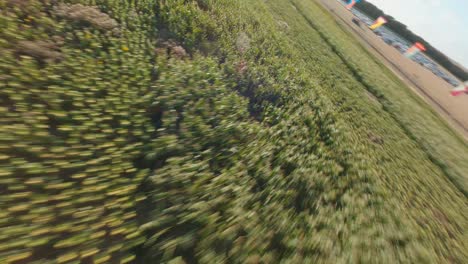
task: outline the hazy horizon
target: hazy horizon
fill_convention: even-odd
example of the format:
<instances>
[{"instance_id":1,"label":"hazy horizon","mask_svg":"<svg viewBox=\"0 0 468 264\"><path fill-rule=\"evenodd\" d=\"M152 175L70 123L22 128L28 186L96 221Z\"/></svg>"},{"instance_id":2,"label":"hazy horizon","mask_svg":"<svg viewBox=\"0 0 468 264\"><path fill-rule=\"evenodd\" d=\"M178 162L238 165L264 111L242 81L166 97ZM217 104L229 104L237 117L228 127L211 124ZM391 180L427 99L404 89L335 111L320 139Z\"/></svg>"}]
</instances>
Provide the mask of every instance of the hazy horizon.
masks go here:
<instances>
[{"instance_id":1,"label":"hazy horizon","mask_svg":"<svg viewBox=\"0 0 468 264\"><path fill-rule=\"evenodd\" d=\"M400 0L366 0L381 9L387 14L408 26L408 28L416 34L422 37L437 49L444 53L453 60L465 67L465 71L468 67L468 29L464 28L468 25L468 15L463 14L468 12L468 1L456 0L414 0L410 1Z\"/></svg>"}]
</instances>

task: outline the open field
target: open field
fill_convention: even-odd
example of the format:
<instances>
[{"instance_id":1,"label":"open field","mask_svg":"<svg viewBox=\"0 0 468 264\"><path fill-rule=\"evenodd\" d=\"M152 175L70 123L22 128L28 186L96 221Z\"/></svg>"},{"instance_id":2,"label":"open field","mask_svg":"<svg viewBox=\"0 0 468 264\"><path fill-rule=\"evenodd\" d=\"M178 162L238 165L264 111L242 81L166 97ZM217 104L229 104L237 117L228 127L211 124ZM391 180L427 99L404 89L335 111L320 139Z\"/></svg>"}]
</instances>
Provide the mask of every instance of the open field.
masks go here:
<instances>
[{"instance_id":1,"label":"open field","mask_svg":"<svg viewBox=\"0 0 468 264\"><path fill-rule=\"evenodd\" d=\"M362 40L367 47L378 57L408 85L411 87L439 112L465 139L468 139L468 115L464 114L468 112L468 96L452 97L449 92L454 88L442 79L438 77L417 63L407 58L394 48L388 45L363 24L360 28L352 22L353 14L347 10L337 1L331 1L321 0L320 2L334 15L336 15L339 22L347 26L356 36ZM442 69L444 67L438 66Z\"/></svg>"},{"instance_id":2,"label":"open field","mask_svg":"<svg viewBox=\"0 0 468 264\"><path fill-rule=\"evenodd\" d=\"M411 90L316 1L308 0L131 0L15 1L1 1L0 68L0 254L0 263L429 263L463 263L468 257L467 172L468 146L436 112Z\"/></svg>"},{"instance_id":3,"label":"open field","mask_svg":"<svg viewBox=\"0 0 468 264\"><path fill-rule=\"evenodd\" d=\"M465 123L468 117L464 113L468 111L467 96L453 97L449 95L450 85L413 61L407 59L395 49L387 45L369 30L365 28L356 30L360 39L364 40L377 57L381 57L383 62L406 82L396 80L394 76L383 68L380 61L363 60L357 51L360 49L362 54L368 53L355 41L341 42L336 46L349 64L355 63L355 69L361 72L359 76L367 87L383 97L382 100L388 103L387 111L393 114L395 118L427 151L429 156L446 171L446 173L461 189L466 195L468 188L467 174L468 168L466 160L463 154L467 152L467 142L452 133L446 126L445 122L435 116L432 110L427 108L425 104L414 98L410 91L400 89L410 86L437 111L441 117L445 117L448 123L453 125L462 135L466 136ZM345 17L344 21L351 21L352 15L337 1L326 1L326 5L341 17ZM346 40L347 34L340 35ZM380 72L375 69L381 68Z\"/></svg>"}]
</instances>

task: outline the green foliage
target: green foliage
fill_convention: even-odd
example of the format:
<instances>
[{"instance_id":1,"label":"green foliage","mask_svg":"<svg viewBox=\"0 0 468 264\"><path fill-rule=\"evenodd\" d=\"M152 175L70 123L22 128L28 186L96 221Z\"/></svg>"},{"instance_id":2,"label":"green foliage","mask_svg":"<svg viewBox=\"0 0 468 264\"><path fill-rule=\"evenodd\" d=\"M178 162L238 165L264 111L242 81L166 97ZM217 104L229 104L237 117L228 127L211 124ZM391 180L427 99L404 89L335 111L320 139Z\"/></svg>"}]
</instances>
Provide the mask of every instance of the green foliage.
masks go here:
<instances>
[{"instance_id":1,"label":"green foliage","mask_svg":"<svg viewBox=\"0 0 468 264\"><path fill-rule=\"evenodd\" d=\"M262 263L286 262L295 263L390 263L401 262L416 263L462 261L467 255L462 232L466 225L466 200L426 155L429 143L419 141L418 127L405 128L412 119L394 119L399 107L388 102L389 92L376 83L381 81L399 91L404 90L381 66L358 68L357 62L375 63L370 55L365 53L311 1L152 0L124 1L110 0L64 1L2 0L1 5L0 112L0 263L41 262L64 263ZM429 117L440 130L439 120L417 101L421 114ZM378 101L371 105L364 95L365 90L375 95ZM408 131L415 131L415 137L410 137Z\"/></svg>"},{"instance_id":2,"label":"green foliage","mask_svg":"<svg viewBox=\"0 0 468 264\"><path fill-rule=\"evenodd\" d=\"M18 252L25 261L45 259L66 262L80 259L84 261L101 259L105 262L129 259L131 255L130 249L143 242L136 220L136 203L143 197L135 192L149 170L136 168L134 162L142 153L142 146L151 139L155 129L146 111L150 104L152 59L148 50L153 49L150 39L145 39L143 34L121 30L125 38L113 36L111 32L94 29L97 24L70 24L50 14L52 6L37 4L28 7L30 25L20 20L23 13L10 6L1 15L12 21L21 21L5 30L9 42L2 45L0 75L2 80L1 97L2 106L1 129L2 160L5 165L1 169L1 208L2 214L0 262L10 262ZM40 31L48 31L47 41L54 44L54 52L60 53L61 61L49 60L40 55L47 51L24 52L27 48L46 49ZM44 25L45 16L56 22ZM23 39L29 39L30 46L20 44ZM39 32L30 40L30 32ZM18 26L29 28L28 30L18 30Z\"/></svg>"},{"instance_id":3,"label":"green foliage","mask_svg":"<svg viewBox=\"0 0 468 264\"><path fill-rule=\"evenodd\" d=\"M162 28L168 30L171 36L182 42L185 47L191 49L198 45L205 40L211 40L214 38L216 29L214 25L214 21L204 12L199 8L197 2L182 0L174 0L172 1L160 1L158 17L161 22Z\"/></svg>"}]
</instances>

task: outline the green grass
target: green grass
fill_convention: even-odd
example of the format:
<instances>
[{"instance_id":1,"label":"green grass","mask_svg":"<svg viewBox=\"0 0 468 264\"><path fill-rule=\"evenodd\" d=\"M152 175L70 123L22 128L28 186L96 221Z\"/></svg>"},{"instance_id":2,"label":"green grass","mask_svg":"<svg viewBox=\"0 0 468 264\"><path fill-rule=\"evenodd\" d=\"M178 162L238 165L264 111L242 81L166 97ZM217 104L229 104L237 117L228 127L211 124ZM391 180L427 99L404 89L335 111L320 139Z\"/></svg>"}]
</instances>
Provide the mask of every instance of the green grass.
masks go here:
<instances>
[{"instance_id":1,"label":"green grass","mask_svg":"<svg viewBox=\"0 0 468 264\"><path fill-rule=\"evenodd\" d=\"M323 19L316 23L319 31L328 33L326 37L339 55L356 77L366 88L370 92L379 98L386 111L392 114L394 118L407 132L426 152L429 158L434 161L466 196L468 192L468 158L463 154L468 152L468 144L458 135L424 102L409 89L355 40L333 22L330 15L322 17ZM311 11L310 16L314 16L318 12L325 12L316 8L315 12Z\"/></svg>"},{"instance_id":2,"label":"green grass","mask_svg":"<svg viewBox=\"0 0 468 264\"><path fill-rule=\"evenodd\" d=\"M466 146L435 113L364 49L315 2L302 0L234 1L227 0L59 1L81 5L63 6L51 1L23 1L1 0L0 119L1 160L0 175L0 262L13 263L29 262L164 263L462 263L466 258L467 201L462 191L466 190Z\"/></svg>"}]
</instances>

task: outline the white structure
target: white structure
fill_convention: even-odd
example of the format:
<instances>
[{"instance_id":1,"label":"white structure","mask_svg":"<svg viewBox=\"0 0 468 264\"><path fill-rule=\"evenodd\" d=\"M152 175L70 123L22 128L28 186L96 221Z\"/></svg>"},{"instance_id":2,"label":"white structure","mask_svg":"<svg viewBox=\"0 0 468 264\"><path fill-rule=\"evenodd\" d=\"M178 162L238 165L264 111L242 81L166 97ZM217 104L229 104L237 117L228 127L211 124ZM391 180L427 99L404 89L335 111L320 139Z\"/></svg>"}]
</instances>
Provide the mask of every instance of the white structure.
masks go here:
<instances>
[{"instance_id":1,"label":"white structure","mask_svg":"<svg viewBox=\"0 0 468 264\"><path fill-rule=\"evenodd\" d=\"M468 93L468 81L465 82L456 88L451 92L452 96L456 96L466 93Z\"/></svg>"}]
</instances>

